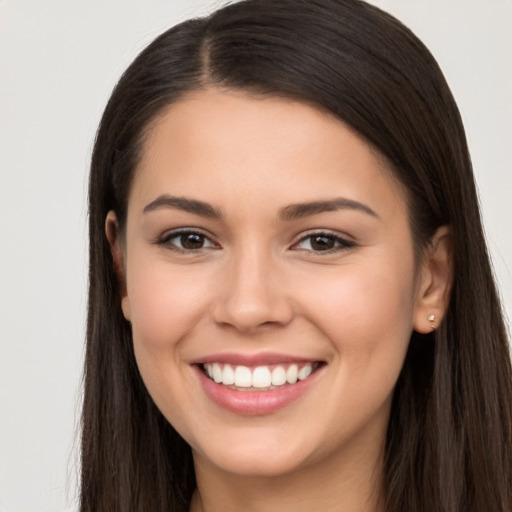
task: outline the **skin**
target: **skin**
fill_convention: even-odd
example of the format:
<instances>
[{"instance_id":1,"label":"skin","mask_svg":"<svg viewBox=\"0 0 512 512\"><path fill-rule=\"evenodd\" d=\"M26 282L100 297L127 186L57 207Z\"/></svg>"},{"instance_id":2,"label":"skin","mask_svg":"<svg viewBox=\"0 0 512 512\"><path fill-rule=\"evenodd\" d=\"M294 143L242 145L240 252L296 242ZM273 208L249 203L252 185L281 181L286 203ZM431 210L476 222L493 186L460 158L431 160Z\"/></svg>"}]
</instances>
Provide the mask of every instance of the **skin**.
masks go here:
<instances>
[{"instance_id":1,"label":"skin","mask_svg":"<svg viewBox=\"0 0 512 512\"><path fill-rule=\"evenodd\" d=\"M122 311L132 325L136 359L148 391L163 414L192 447L198 484L191 511L382 511L382 477L383 449L393 392L413 329L428 333L434 325L427 317L435 313L437 324L445 311L451 276L448 229L441 227L420 262L415 262L404 191L378 153L344 123L310 105L280 98L255 98L239 92L210 89L189 94L168 108L151 127L129 196L126 232L121 236L114 211L107 216L106 230L124 292ZM244 354L276 352L325 363L306 393L277 412L260 415L239 415L215 405L204 392L190 363L207 355L225 352ZM350 206L288 220L280 218L280 211L292 204L341 198L360 203L374 214ZM163 194L207 202L222 213L221 220L159 204L144 213L144 209ZM173 233L178 228L193 228L205 235L202 249L179 252L175 249L183 239ZM322 251L306 236L327 232L334 250Z\"/></svg>"}]
</instances>

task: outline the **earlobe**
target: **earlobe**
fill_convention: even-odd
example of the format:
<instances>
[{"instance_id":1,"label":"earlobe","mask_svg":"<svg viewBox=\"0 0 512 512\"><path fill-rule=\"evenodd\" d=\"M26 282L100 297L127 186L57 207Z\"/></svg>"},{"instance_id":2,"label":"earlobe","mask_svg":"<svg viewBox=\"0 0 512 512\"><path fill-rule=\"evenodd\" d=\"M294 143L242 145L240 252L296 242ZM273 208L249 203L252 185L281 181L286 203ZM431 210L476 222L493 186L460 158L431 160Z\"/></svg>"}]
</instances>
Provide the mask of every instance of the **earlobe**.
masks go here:
<instances>
[{"instance_id":1,"label":"earlobe","mask_svg":"<svg viewBox=\"0 0 512 512\"><path fill-rule=\"evenodd\" d=\"M128 296L124 295L121 302L121 305L124 317L129 323L131 320L130 310Z\"/></svg>"},{"instance_id":2,"label":"earlobe","mask_svg":"<svg viewBox=\"0 0 512 512\"><path fill-rule=\"evenodd\" d=\"M425 253L420 272L413 323L414 330L421 333L430 333L438 327L447 310L449 301L453 277L452 236L448 226L443 226L438 229Z\"/></svg>"},{"instance_id":3,"label":"earlobe","mask_svg":"<svg viewBox=\"0 0 512 512\"><path fill-rule=\"evenodd\" d=\"M124 317L129 321L130 319L130 311L126 285L126 276L124 258L119 225L115 212L111 210L108 212L105 223L105 230L107 239L109 243L113 261L114 270L117 277L120 289L120 294L122 298L121 305Z\"/></svg>"}]
</instances>

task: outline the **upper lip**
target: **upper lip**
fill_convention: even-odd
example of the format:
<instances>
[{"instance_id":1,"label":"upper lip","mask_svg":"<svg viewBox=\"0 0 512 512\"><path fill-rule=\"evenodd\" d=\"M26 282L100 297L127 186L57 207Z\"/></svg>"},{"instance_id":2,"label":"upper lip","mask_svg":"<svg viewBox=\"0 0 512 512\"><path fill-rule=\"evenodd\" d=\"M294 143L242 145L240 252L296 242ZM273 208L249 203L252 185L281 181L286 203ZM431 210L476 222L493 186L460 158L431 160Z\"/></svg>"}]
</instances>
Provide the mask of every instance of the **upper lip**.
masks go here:
<instances>
[{"instance_id":1,"label":"upper lip","mask_svg":"<svg viewBox=\"0 0 512 512\"><path fill-rule=\"evenodd\" d=\"M318 358L299 357L294 355L268 352L251 354L231 353L220 353L208 355L193 360L190 364L224 363L234 365L249 366L272 365L284 364L318 362Z\"/></svg>"}]
</instances>

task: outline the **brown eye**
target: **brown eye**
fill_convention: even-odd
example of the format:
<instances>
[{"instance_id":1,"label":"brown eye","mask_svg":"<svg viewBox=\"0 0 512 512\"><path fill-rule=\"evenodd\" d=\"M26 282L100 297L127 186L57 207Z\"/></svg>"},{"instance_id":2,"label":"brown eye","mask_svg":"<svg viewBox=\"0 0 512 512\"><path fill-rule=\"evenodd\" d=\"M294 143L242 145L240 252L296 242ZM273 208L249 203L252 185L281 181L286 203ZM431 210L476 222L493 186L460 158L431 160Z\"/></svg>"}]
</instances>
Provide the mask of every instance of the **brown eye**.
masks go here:
<instances>
[{"instance_id":1,"label":"brown eye","mask_svg":"<svg viewBox=\"0 0 512 512\"><path fill-rule=\"evenodd\" d=\"M193 250L202 248L204 244L205 238L204 236L196 233L187 233L180 236L181 247L185 249Z\"/></svg>"},{"instance_id":2,"label":"brown eye","mask_svg":"<svg viewBox=\"0 0 512 512\"><path fill-rule=\"evenodd\" d=\"M322 251L329 250L335 247L336 240L332 237L326 236L320 235L322 236L312 236L310 243L313 250L318 251Z\"/></svg>"},{"instance_id":3,"label":"brown eye","mask_svg":"<svg viewBox=\"0 0 512 512\"><path fill-rule=\"evenodd\" d=\"M294 249L305 250L318 253L323 252L335 252L354 247L356 243L344 239L334 234L320 232L316 234L311 234L304 237L294 246Z\"/></svg>"},{"instance_id":4,"label":"brown eye","mask_svg":"<svg viewBox=\"0 0 512 512\"><path fill-rule=\"evenodd\" d=\"M218 247L209 238L209 237L200 232L185 230L170 233L161 238L158 242L158 244L179 252L196 251L204 249Z\"/></svg>"}]
</instances>

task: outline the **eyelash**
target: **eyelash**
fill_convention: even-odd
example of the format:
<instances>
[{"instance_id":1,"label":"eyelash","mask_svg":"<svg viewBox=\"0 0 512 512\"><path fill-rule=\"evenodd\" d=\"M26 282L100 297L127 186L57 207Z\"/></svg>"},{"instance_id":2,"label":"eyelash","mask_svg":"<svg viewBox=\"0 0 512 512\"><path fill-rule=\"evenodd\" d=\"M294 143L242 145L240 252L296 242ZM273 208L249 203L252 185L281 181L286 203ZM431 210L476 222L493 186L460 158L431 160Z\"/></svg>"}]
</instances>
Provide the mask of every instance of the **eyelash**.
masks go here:
<instances>
[{"instance_id":1,"label":"eyelash","mask_svg":"<svg viewBox=\"0 0 512 512\"><path fill-rule=\"evenodd\" d=\"M205 234L199 230L191 229L182 229L165 234L165 235L156 241L157 245L162 246L166 246L170 249L181 254L197 253L203 250L211 247L218 248L218 245L214 242ZM298 242L294 244L294 247L310 239L310 245L313 238L327 238L333 241L335 246L325 250L316 251L312 249L292 249L307 251L313 254L321 255L326 254L330 254L350 249L356 246L355 242L348 240L328 231L318 231L309 233L301 238ZM207 240L211 245L207 247L203 247L192 249L186 249L170 242L171 240L179 238L186 235L195 235L201 237L203 241Z\"/></svg>"},{"instance_id":2,"label":"eyelash","mask_svg":"<svg viewBox=\"0 0 512 512\"><path fill-rule=\"evenodd\" d=\"M205 240L208 240L211 244L212 247L218 247L218 245L211 241L210 237L209 237L204 233L198 230L185 228L185 229L176 230L166 234L157 240L157 245L161 246L165 246L172 250L181 254L197 253L202 250L208 247L202 247L195 249L187 249L180 247L175 244L171 243L171 240L179 238L186 235L195 235L201 237Z\"/></svg>"},{"instance_id":3,"label":"eyelash","mask_svg":"<svg viewBox=\"0 0 512 512\"><path fill-rule=\"evenodd\" d=\"M341 237L333 232L325 231L317 231L306 234L293 246L297 246L307 240L310 240L310 246L312 239L317 238L326 238L332 240L336 246L326 250L315 251L312 249L294 249L297 250L305 250L312 253L316 255L331 254L339 252L350 249L356 246L356 243Z\"/></svg>"}]
</instances>

